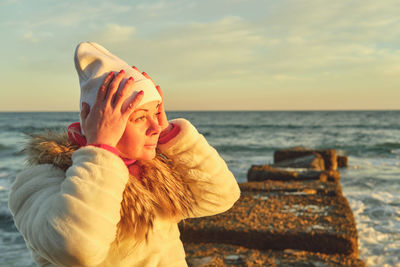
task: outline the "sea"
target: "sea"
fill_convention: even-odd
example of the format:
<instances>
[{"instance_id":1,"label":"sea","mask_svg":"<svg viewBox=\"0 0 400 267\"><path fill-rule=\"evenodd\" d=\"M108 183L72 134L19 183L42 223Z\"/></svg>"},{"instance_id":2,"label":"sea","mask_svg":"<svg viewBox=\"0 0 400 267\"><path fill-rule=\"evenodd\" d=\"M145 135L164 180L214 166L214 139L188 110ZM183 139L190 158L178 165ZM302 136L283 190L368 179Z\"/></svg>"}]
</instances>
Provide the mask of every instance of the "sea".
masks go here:
<instances>
[{"instance_id":1,"label":"sea","mask_svg":"<svg viewBox=\"0 0 400 267\"><path fill-rule=\"evenodd\" d=\"M168 119L185 118L191 121L225 160L239 182L245 182L247 178L247 170L254 164L268 164L273 162L273 154L275 150L297 146L303 146L317 149L332 148L349 157L349 167L340 169L343 193L348 200L355 217L359 238L359 255L370 266L400 266L400 111L184 111L174 112L167 112ZM21 152L28 133L38 133L48 130L65 130L70 123L80 120L77 112L1 112L0 117L0 266L35 266L22 237L16 229L7 205L8 193L16 175L24 167L25 157Z\"/></svg>"}]
</instances>

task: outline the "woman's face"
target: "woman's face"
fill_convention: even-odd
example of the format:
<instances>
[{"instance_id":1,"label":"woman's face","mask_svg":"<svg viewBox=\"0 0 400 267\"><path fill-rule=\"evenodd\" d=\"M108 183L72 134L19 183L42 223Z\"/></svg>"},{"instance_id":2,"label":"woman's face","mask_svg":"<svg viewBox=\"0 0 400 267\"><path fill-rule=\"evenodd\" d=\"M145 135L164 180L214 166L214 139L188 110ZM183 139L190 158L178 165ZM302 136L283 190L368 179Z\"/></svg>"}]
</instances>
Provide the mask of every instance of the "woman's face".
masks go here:
<instances>
[{"instance_id":1,"label":"woman's face","mask_svg":"<svg viewBox=\"0 0 400 267\"><path fill-rule=\"evenodd\" d=\"M150 160L154 158L157 152L155 152L161 128L158 122L158 108L159 104L158 101L153 101L146 104L139 106L131 115L127 123L124 133L116 146L122 157L131 159L142 160Z\"/></svg>"}]
</instances>

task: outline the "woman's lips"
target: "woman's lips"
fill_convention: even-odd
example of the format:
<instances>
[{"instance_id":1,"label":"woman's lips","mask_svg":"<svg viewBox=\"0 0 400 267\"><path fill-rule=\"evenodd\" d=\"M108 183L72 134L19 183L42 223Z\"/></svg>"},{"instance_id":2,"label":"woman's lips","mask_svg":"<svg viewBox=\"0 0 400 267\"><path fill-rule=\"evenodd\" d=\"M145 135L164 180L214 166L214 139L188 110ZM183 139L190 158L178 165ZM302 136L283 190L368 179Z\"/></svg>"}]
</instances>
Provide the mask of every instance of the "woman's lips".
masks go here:
<instances>
[{"instance_id":1,"label":"woman's lips","mask_svg":"<svg viewBox=\"0 0 400 267\"><path fill-rule=\"evenodd\" d=\"M146 144L145 147L150 149L155 148L156 148L157 144Z\"/></svg>"}]
</instances>

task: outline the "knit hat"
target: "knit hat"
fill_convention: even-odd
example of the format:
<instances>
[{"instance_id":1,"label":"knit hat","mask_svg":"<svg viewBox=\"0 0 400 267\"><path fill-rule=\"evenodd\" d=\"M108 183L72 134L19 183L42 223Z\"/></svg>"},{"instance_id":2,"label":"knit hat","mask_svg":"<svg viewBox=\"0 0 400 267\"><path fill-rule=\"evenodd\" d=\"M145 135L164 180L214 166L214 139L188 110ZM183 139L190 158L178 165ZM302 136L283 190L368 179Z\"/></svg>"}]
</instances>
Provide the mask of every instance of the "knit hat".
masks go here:
<instances>
[{"instance_id":1,"label":"knit hat","mask_svg":"<svg viewBox=\"0 0 400 267\"><path fill-rule=\"evenodd\" d=\"M82 102L88 103L90 107L92 107L96 99L98 91L108 73L112 71L117 73L123 69L126 74L124 81L120 82L119 90L121 90L123 85L129 77L134 77L134 84L128 92L129 97L125 100L121 109L125 109L127 106L140 90L144 90L144 96L140 103L141 105L153 101L161 101L161 98L153 82L148 79L121 59L111 53L99 44L91 42L82 42L76 48L74 60L79 79L81 89L80 102L80 108L82 108Z\"/></svg>"}]
</instances>

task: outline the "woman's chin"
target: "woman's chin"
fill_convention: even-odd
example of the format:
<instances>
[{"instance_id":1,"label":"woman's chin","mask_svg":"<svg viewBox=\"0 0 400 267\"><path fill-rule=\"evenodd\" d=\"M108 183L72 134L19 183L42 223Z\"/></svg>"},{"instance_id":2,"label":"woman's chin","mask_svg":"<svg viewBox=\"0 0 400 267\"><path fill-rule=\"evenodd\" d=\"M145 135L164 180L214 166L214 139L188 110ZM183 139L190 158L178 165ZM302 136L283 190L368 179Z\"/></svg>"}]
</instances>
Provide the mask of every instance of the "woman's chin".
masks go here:
<instances>
[{"instance_id":1,"label":"woman's chin","mask_svg":"<svg viewBox=\"0 0 400 267\"><path fill-rule=\"evenodd\" d=\"M145 148L147 149L143 149L141 152L127 153L121 153L120 151L120 155L121 157L129 159L142 160L146 161L154 159L156 156L156 149L154 148Z\"/></svg>"},{"instance_id":2,"label":"woman's chin","mask_svg":"<svg viewBox=\"0 0 400 267\"><path fill-rule=\"evenodd\" d=\"M138 158L138 159L147 161L150 160L154 159L156 156L156 151L154 148L153 150L147 151L145 151L147 152L143 154L142 157Z\"/></svg>"},{"instance_id":3,"label":"woman's chin","mask_svg":"<svg viewBox=\"0 0 400 267\"><path fill-rule=\"evenodd\" d=\"M156 157L155 156L151 157L146 157L139 160L148 161L152 160Z\"/></svg>"}]
</instances>

